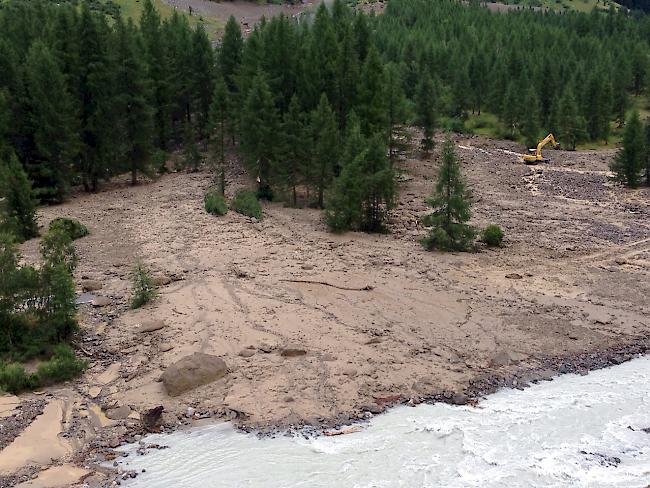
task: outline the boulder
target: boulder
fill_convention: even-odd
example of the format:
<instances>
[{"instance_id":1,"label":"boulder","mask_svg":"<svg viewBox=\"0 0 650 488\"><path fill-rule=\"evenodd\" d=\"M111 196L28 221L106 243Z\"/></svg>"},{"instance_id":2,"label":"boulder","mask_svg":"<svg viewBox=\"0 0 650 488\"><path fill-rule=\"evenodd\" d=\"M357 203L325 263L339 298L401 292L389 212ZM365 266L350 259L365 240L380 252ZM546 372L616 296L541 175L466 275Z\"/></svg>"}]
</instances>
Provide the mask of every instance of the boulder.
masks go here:
<instances>
[{"instance_id":1,"label":"boulder","mask_svg":"<svg viewBox=\"0 0 650 488\"><path fill-rule=\"evenodd\" d=\"M165 322L160 319L156 319L149 321L143 322L137 330L138 333L149 333L160 330L166 326Z\"/></svg>"},{"instance_id":2,"label":"boulder","mask_svg":"<svg viewBox=\"0 0 650 488\"><path fill-rule=\"evenodd\" d=\"M145 411L141 414L140 419L143 426L145 430L149 432L153 432L157 431L162 422L162 413L165 407L161 406L158 406Z\"/></svg>"},{"instance_id":3,"label":"boulder","mask_svg":"<svg viewBox=\"0 0 650 488\"><path fill-rule=\"evenodd\" d=\"M453 395L451 399L451 403L454 405L466 405L469 401L469 399L465 394L459 393Z\"/></svg>"},{"instance_id":4,"label":"boulder","mask_svg":"<svg viewBox=\"0 0 650 488\"><path fill-rule=\"evenodd\" d=\"M158 276L155 276L153 279L155 285L159 287L168 285L173 281L170 277L162 275Z\"/></svg>"},{"instance_id":5,"label":"boulder","mask_svg":"<svg viewBox=\"0 0 650 488\"><path fill-rule=\"evenodd\" d=\"M523 276L521 274L515 273L511 273L504 276L508 279L513 279L518 280L523 279Z\"/></svg>"},{"instance_id":6,"label":"boulder","mask_svg":"<svg viewBox=\"0 0 650 488\"><path fill-rule=\"evenodd\" d=\"M385 409L376 403L368 403L370 404L361 405L360 410L364 412L369 412L376 415L382 413Z\"/></svg>"},{"instance_id":7,"label":"boulder","mask_svg":"<svg viewBox=\"0 0 650 488\"><path fill-rule=\"evenodd\" d=\"M112 301L110 298L106 297L99 296L94 298L91 302L92 306L95 307L105 307L111 305Z\"/></svg>"},{"instance_id":8,"label":"boulder","mask_svg":"<svg viewBox=\"0 0 650 488\"><path fill-rule=\"evenodd\" d=\"M225 362L220 358L216 356L197 352L191 355L184 357L167 368L161 376L162 381L167 391L170 396L177 396L185 392L206 384L213 382L225 376L227 372L227 367Z\"/></svg>"},{"instance_id":9,"label":"boulder","mask_svg":"<svg viewBox=\"0 0 650 488\"><path fill-rule=\"evenodd\" d=\"M237 354L241 357L248 358L253 356L254 354L255 356L255 350L249 349L243 349Z\"/></svg>"},{"instance_id":10,"label":"boulder","mask_svg":"<svg viewBox=\"0 0 650 488\"><path fill-rule=\"evenodd\" d=\"M116 408L108 409L105 416L112 420L122 420L128 418L131 413L131 409L127 406L124 405Z\"/></svg>"},{"instance_id":11,"label":"boulder","mask_svg":"<svg viewBox=\"0 0 650 488\"><path fill-rule=\"evenodd\" d=\"M82 290L84 292L91 292L100 290L103 288L103 284L101 282L94 280L83 280L81 284Z\"/></svg>"}]
</instances>

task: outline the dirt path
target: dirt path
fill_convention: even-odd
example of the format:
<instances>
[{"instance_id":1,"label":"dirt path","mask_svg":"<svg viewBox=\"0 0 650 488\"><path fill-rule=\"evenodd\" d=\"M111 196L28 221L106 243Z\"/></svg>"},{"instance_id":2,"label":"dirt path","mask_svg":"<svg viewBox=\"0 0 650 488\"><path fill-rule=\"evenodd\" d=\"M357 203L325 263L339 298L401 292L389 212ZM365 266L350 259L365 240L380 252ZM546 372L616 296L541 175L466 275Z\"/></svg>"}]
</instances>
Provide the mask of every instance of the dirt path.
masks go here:
<instances>
[{"instance_id":1,"label":"dirt path","mask_svg":"<svg viewBox=\"0 0 650 488\"><path fill-rule=\"evenodd\" d=\"M512 153L520 149L510 143L465 139L456 141L474 196L474 222L480 226L494 221L506 229L507 247L473 254L426 253L417 242L426 233L417 220L427 209L423 201L432 188L436 162L405 159L399 203L392 217L392 234L376 236L352 233L339 236L327 233L318 211L265 205L265 218L259 222L232 213L217 219L202 210L202 197L211 177L206 173L169 175L137 188L119 187L41 210L42 224L57 216L74 216L88 225L92 234L76 242L81 257L76 279L89 278L103 283L99 294L112 300L107 307L82 306L83 348L90 355L91 367L83 379L74 384L73 420L79 411L80 420L123 407L118 420L94 419L95 448L110 445L137 422L139 411L164 404L167 423L183 422L189 406L196 414L231 418L250 426L337 423L356 417L364 410L378 411L397 399L414 400L471 392L490 378L503 377L501 384L519 385L536 377L526 376L531 369L551 368L547 375L562 369L556 360L565 358L577 370L607 363L600 353L639 343L647 345L650 332L650 191L627 191L607 181L607 164L613 153L548 152L555 162L538 169L521 165ZM226 378L171 399L158 379L168 365L195 351L222 357L230 368ZM128 310L128 272L139 257L166 283L153 303L137 311ZM162 318L167 327L147 335L135 332L143 321ZM230 192L247 182L240 169L230 168ZM284 357L278 352L286 346L305 350L304 357ZM35 256L38 242L24 245L26 256Z\"/></svg>"}]
</instances>

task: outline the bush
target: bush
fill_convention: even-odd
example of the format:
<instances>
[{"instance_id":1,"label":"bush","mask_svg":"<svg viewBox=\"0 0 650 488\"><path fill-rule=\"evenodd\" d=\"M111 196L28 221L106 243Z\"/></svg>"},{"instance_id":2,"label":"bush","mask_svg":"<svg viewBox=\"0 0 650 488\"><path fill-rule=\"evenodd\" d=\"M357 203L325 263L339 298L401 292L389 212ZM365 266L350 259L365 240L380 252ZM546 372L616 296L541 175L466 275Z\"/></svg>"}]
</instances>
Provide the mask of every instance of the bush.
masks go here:
<instances>
[{"instance_id":1,"label":"bush","mask_svg":"<svg viewBox=\"0 0 650 488\"><path fill-rule=\"evenodd\" d=\"M133 292L133 296L130 304L132 309L136 309L141 307L155 298L156 294L156 289L154 281L149 271L142 263L138 262L134 268L131 274Z\"/></svg>"},{"instance_id":2,"label":"bush","mask_svg":"<svg viewBox=\"0 0 650 488\"><path fill-rule=\"evenodd\" d=\"M26 390L32 389L37 387L37 376L27 373L23 366L13 363L10 364L4 365L0 364L0 391L16 394Z\"/></svg>"},{"instance_id":3,"label":"bush","mask_svg":"<svg viewBox=\"0 0 650 488\"><path fill-rule=\"evenodd\" d=\"M49 227L49 231L60 230L69 236L72 241L88 235L89 231L86 226L81 223L76 219L63 217L65 218L57 218L51 221Z\"/></svg>"},{"instance_id":4,"label":"bush","mask_svg":"<svg viewBox=\"0 0 650 488\"><path fill-rule=\"evenodd\" d=\"M66 344L60 344L54 347L54 353L51 359L42 363L38 366L36 375L39 386L45 386L60 382L69 380L77 376L85 370L87 366L87 362L77 358L72 348Z\"/></svg>"},{"instance_id":5,"label":"bush","mask_svg":"<svg viewBox=\"0 0 650 488\"><path fill-rule=\"evenodd\" d=\"M217 215L221 216L226 215L228 209L227 204L223 195L219 192L214 190L210 190L206 194L204 198L205 211L213 215Z\"/></svg>"},{"instance_id":6,"label":"bush","mask_svg":"<svg viewBox=\"0 0 650 488\"><path fill-rule=\"evenodd\" d=\"M3 391L15 394L40 387L72 379L82 373L87 367L87 361L78 359L70 346L66 344L60 344L54 347L52 358L41 363L38 367L36 373L31 374L26 371L22 365L16 363L12 363L4 365L0 364L0 391Z\"/></svg>"},{"instance_id":7,"label":"bush","mask_svg":"<svg viewBox=\"0 0 650 488\"><path fill-rule=\"evenodd\" d=\"M76 251L72 242L72 238L68 232L59 226L52 227L43 238L40 246L41 254L46 265L64 265L71 274L78 264L78 257Z\"/></svg>"},{"instance_id":8,"label":"bush","mask_svg":"<svg viewBox=\"0 0 650 488\"><path fill-rule=\"evenodd\" d=\"M238 213L249 217L253 217L259 220L262 218L262 209L254 193L249 191L241 190L237 192L237 193L231 203L231 208Z\"/></svg>"},{"instance_id":9,"label":"bush","mask_svg":"<svg viewBox=\"0 0 650 488\"><path fill-rule=\"evenodd\" d=\"M504 232L499 226L494 224L490 224L482 231L481 236L481 241L487 245L491 247L500 247L502 244L504 236Z\"/></svg>"}]
</instances>

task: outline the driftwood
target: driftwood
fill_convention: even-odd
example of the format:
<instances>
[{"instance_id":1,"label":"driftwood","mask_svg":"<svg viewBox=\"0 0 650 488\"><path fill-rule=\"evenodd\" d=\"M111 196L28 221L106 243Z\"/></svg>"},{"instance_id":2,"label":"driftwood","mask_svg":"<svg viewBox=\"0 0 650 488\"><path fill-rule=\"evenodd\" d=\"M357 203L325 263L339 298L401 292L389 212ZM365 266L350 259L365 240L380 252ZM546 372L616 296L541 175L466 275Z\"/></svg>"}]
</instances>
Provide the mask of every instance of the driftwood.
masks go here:
<instances>
[{"instance_id":1,"label":"driftwood","mask_svg":"<svg viewBox=\"0 0 650 488\"><path fill-rule=\"evenodd\" d=\"M283 282L299 283L314 284L318 284L331 287L342 290L349 291L370 291L374 289L374 287L370 285L366 285L365 287L360 288L344 287L335 285L327 282L322 281L306 280L284 279L279 280Z\"/></svg>"},{"instance_id":2,"label":"driftwood","mask_svg":"<svg viewBox=\"0 0 650 488\"><path fill-rule=\"evenodd\" d=\"M334 431L323 431L323 435L328 436L336 436L350 434L354 433L359 432L362 430L360 427L350 427L352 428L348 428Z\"/></svg>"}]
</instances>

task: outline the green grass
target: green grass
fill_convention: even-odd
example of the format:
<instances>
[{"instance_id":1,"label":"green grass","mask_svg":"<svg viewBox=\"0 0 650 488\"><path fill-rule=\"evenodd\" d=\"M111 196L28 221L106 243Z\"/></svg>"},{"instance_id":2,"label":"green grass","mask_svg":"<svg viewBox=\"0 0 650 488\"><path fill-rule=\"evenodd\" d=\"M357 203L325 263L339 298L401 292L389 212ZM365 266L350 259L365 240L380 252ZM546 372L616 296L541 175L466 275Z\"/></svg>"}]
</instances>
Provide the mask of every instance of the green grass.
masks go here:
<instances>
[{"instance_id":1,"label":"green grass","mask_svg":"<svg viewBox=\"0 0 650 488\"><path fill-rule=\"evenodd\" d=\"M191 25L203 24L210 38L213 39L217 37L217 33L224 27L224 23L215 17L204 16L194 13L191 17L186 10L175 9L161 0L153 0L154 6L158 11L162 19L170 18L175 10L188 16ZM112 0L120 6L122 15L126 18L132 18L135 22L140 19L143 9L143 0Z\"/></svg>"}]
</instances>

